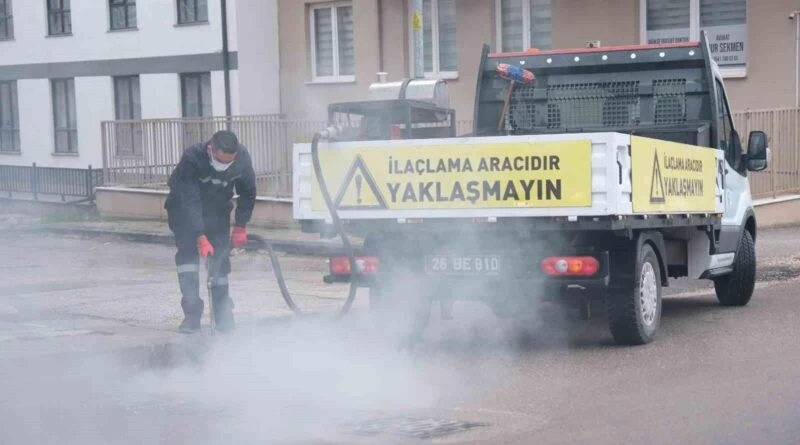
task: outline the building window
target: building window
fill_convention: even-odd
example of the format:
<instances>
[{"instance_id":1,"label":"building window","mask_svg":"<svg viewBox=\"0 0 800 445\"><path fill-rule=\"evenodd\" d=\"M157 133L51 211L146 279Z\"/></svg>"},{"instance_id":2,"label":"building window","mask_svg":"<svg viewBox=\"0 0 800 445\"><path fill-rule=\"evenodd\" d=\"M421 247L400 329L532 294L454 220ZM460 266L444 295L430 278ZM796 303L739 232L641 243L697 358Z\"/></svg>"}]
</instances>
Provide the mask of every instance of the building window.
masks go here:
<instances>
[{"instance_id":1,"label":"building window","mask_svg":"<svg viewBox=\"0 0 800 445\"><path fill-rule=\"evenodd\" d=\"M55 153L78 153L76 108L75 97L74 79L70 78L68 79L51 79L54 125L55 147Z\"/></svg>"},{"instance_id":2,"label":"building window","mask_svg":"<svg viewBox=\"0 0 800 445\"><path fill-rule=\"evenodd\" d=\"M134 0L110 0L109 9L110 7L110 29L127 29L136 28L137 24L136 1Z\"/></svg>"},{"instance_id":3,"label":"building window","mask_svg":"<svg viewBox=\"0 0 800 445\"><path fill-rule=\"evenodd\" d=\"M117 121L136 121L141 120L139 75L114 77L115 116ZM141 156L143 152L142 136L143 130L141 122L118 122L113 126L116 151L117 156Z\"/></svg>"},{"instance_id":4,"label":"building window","mask_svg":"<svg viewBox=\"0 0 800 445\"><path fill-rule=\"evenodd\" d=\"M13 17L11 0L0 0L0 40L8 40L13 39L14 35L13 28Z\"/></svg>"},{"instance_id":5,"label":"building window","mask_svg":"<svg viewBox=\"0 0 800 445\"><path fill-rule=\"evenodd\" d=\"M497 34L497 47L503 52L516 52L534 48L544 50L552 49L552 11L551 0L496 0Z\"/></svg>"},{"instance_id":6,"label":"building window","mask_svg":"<svg viewBox=\"0 0 800 445\"><path fill-rule=\"evenodd\" d=\"M139 75L114 77L115 108L116 120L141 120L140 94Z\"/></svg>"},{"instance_id":7,"label":"building window","mask_svg":"<svg viewBox=\"0 0 800 445\"><path fill-rule=\"evenodd\" d=\"M185 24L206 23L208 20L208 9L207 0L177 0L178 16L178 24Z\"/></svg>"},{"instance_id":8,"label":"building window","mask_svg":"<svg viewBox=\"0 0 800 445\"><path fill-rule=\"evenodd\" d=\"M719 66L725 77L742 77L746 76L747 50L746 0L640 0L642 13L642 43L670 43L700 40L700 31L705 31L712 56Z\"/></svg>"},{"instance_id":9,"label":"building window","mask_svg":"<svg viewBox=\"0 0 800 445\"><path fill-rule=\"evenodd\" d=\"M423 63L425 74L433 77L457 75L458 65L455 0L423 0L422 22L423 26L423 52L424 56Z\"/></svg>"},{"instance_id":10,"label":"building window","mask_svg":"<svg viewBox=\"0 0 800 445\"><path fill-rule=\"evenodd\" d=\"M18 113L18 106L16 81L8 81L4 82L0 82L0 152L20 152L20 139Z\"/></svg>"},{"instance_id":11,"label":"building window","mask_svg":"<svg viewBox=\"0 0 800 445\"><path fill-rule=\"evenodd\" d=\"M72 33L71 20L70 0L47 0L48 17L49 35L67 35Z\"/></svg>"},{"instance_id":12,"label":"building window","mask_svg":"<svg viewBox=\"0 0 800 445\"><path fill-rule=\"evenodd\" d=\"M311 55L313 79L319 81L353 81L355 77L355 63L352 7L349 3L343 3L316 5L310 8Z\"/></svg>"},{"instance_id":13,"label":"building window","mask_svg":"<svg viewBox=\"0 0 800 445\"><path fill-rule=\"evenodd\" d=\"M211 94L211 90L210 73L206 72L204 73L189 73L181 75L182 112L184 117L189 117L193 118L200 117L211 117L213 113Z\"/></svg>"}]
</instances>

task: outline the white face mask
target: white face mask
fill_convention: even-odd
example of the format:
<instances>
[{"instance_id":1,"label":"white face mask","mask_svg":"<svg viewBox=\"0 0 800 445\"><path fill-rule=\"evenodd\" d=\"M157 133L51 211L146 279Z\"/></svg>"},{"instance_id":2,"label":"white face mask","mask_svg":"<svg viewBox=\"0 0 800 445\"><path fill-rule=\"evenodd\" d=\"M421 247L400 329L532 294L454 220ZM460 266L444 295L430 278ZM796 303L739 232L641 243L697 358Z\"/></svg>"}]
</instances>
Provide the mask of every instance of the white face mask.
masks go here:
<instances>
[{"instance_id":1,"label":"white face mask","mask_svg":"<svg viewBox=\"0 0 800 445\"><path fill-rule=\"evenodd\" d=\"M210 163L213 168L218 172L222 172L228 169L233 163L233 160L229 163L223 163L218 161L212 157L210 157Z\"/></svg>"}]
</instances>

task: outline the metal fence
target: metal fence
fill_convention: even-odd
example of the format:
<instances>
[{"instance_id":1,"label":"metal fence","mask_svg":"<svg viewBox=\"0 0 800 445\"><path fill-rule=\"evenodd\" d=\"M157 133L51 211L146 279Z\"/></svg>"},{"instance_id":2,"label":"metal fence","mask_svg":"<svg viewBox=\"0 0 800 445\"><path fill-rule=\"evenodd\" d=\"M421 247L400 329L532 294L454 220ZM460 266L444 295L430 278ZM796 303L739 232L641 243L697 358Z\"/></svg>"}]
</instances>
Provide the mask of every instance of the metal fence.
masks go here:
<instances>
[{"instance_id":1,"label":"metal fence","mask_svg":"<svg viewBox=\"0 0 800 445\"><path fill-rule=\"evenodd\" d=\"M208 140L214 132L226 128L226 118L206 119L162 119L131 121L107 121L102 123L103 170L106 184L158 189L166 189L166 180L186 147ZM289 198L292 193L292 144L310 142L314 133L326 126L326 121L303 121L282 119L280 115L260 116L235 116L230 119L230 130L236 133L241 143L247 147L251 155L256 173L259 195ZM471 121L457 121L457 134L466 134L472 131Z\"/></svg>"},{"instance_id":2,"label":"metal fence","mask_svg":"<svg viewBox=\"0 0 800 445\"><path fill-rule=\"evenodd\" d=\"M769 137L770 157L768 168L761 172L750 173L751 192L754 198L766 198L789 194L800 193L800 134L797 129L800 124L800 109L793 108L752 110L734 113L734 124L741 137L744 150L747 146L749 132L753 130L764 130Z\"/></svg>"},{"instance_id":3,"label":"metal fence","mask_svg":"<svg viewBox=\"0 0 800 445\"><path fill-rule=\"evenodd\" d=\"M161 189L166 187L166 180L180 158L184 149L194 144L206 141L217 131L228 128L237 134L241 143L247 147L251 155L256 173L259 194L264 196L291 197L292 175L291 147L294 142L310 142L314 131L324 127L324 122L283 120L277 115L259 116L238 116L230 118L229 127L225 118L202 119L164 119L133 121L108 121L102 123L103 155L105 182L111 184Z\"/></svg>"},{"instance_id":4,"label":"metal fence","mask_svg":"<svg viewBox=\"0 0 800 445\"><path fill-rule=\"evenodd\" d=\"M39 167L34 163L30 166L22 166L0 165L0 190L10 198L22 196L31 197L35 200L57 201L74 203L89 202L95 201L95 187L103 184L103 170L93 169L91 165L86 169L45 167Z\"/></svg>"},{"instance_id":5,"label":"metal fence","mask_svg":"<svg viewBox=\"0 0 800 445\"><path fill-rule=\"evenodd\" d=\"M133 121L107 121L102 124L104 182L108 185L120 185L163 189L169 175L186 147L209 139L215 131L226 128L226 118L205 119L164 119ZM230 119L230 129L235 132L251 154L256 172L259 196L288 197L292 195L292 146L296 143L310 142L314 132L326 126L324 121L287 120L278 115L236 116ZM800 192L800 109L780 109L751 110L734 113L734 122L746 148L748 134L752 130L765 130L770 137L771 157L768 170L750 174L752 193L755 199ZM458 120L456 124L456 135L472 134L472 120Z\"/></svg>"}]
</instances>

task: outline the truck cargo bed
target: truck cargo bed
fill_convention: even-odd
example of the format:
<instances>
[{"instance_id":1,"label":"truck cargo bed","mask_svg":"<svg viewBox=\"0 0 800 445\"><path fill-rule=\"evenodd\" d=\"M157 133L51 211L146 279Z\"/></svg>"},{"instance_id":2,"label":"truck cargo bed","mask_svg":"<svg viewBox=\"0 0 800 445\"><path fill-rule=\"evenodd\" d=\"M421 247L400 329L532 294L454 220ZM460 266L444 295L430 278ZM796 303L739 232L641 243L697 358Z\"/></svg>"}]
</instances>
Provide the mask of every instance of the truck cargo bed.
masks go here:
<instances>
[{"instance_id":1,"label":"truck cargo bed","mask_svg":"<svg viewBox=\"0 0 800 445\"><path fill-rule=\"evenodd\" d=\"M380 220L477 218L569 218L650 215L715 216L724 211L722 174L723 152L700 146L614 132L514 136L321 143L319 147L320 162L331 194L342 220ZM312 168L311 144L295 144L294 149L293 217L300 221L331 220Z\"/></svg>"}]
</instances>

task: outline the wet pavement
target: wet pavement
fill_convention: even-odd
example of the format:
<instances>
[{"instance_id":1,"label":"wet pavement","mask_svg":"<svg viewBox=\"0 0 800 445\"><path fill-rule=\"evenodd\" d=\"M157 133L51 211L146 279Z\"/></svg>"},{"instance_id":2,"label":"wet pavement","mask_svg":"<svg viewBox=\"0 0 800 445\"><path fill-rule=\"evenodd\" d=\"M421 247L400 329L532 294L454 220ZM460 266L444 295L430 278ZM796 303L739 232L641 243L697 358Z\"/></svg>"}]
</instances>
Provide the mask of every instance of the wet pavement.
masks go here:
<instances>
[{"instance_id":1,"label":"wet pavement","mask_svg":"<svg viewBox=\"0 0 800 445\"><path fill-rule=\"evenodd\" d=\"M506 443L791 444L799 438L800 368L800 305L796 304L800 263L800 228L763 231L758 239L759 283L752 303L744 308L720 308L708 283L681 279L667 292L661 330L654 344L634 348L614 347L602 318L578 327L543 314L518 321L500 320L482 305L456 304L455 320L442 322L436 310L422 345L413 352L397 350L380 336L382 326L366 311L363 295L347 318L299 320L290 316L277 290L268 259L255 253L234 257L231 289L241 329L233 336L183 336L173 333L181 315L171 247L106 239L25 235L0 238L5 250L0 265L0 427L4 444L279 444ZM347 286L322 284L326 263L320 258L282 255L282 267L301 307L329 315L341 305Z\"/></svg>"}]
</instances>

